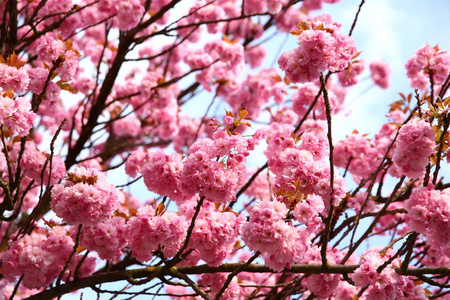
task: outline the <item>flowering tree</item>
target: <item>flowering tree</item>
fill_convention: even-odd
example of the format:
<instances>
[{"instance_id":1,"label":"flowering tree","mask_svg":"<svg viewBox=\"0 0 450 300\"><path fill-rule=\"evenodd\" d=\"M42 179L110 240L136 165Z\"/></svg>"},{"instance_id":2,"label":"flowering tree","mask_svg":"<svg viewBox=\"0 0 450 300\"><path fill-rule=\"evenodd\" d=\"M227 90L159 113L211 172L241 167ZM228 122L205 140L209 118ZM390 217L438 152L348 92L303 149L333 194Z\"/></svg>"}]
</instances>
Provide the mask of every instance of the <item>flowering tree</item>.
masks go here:
<instances>
[{"instance_id":1,"label":"flowering tree","mask_svg":"<svg viewBox=\"0 0 450 300\"><path fill-rule=\"evenodd\" d=\"M348 87L356 84L366 65L351 35L365 0L356 9L349 34L330 15L317 13L324 3L335 3L339 0L155 0L83 0L73 3L69 0L8 0L0 2L0 75L1 299L52 299L87 287L100 295L108 293L128 299L145 295L165 295L175 299L287 299L294 296L304 299L444 299L450 292L450 186L442 179L442 167L449 158L450 96L450 54L430 45L421 46L405 65L412 91L391 104L386 122L373 136L354 132L341 141L333 139L333 116L341 110ZM261 67L266 55L266 43L275 34L287 34L298 46L277 56L278 68ZM373 82L382 89L389 87L390 66L380 60L368 63ZM130 188L143 182L153 196L141 202ZM210 103L202 117L191 117L186 105L202 106L206 98ZM386 244L365 250L360 246L382 236ZM258 168L249 168L247 160L264 157ZM112 175L124 171L121 185L114 185Z\"/></svg>"}]
</instances>

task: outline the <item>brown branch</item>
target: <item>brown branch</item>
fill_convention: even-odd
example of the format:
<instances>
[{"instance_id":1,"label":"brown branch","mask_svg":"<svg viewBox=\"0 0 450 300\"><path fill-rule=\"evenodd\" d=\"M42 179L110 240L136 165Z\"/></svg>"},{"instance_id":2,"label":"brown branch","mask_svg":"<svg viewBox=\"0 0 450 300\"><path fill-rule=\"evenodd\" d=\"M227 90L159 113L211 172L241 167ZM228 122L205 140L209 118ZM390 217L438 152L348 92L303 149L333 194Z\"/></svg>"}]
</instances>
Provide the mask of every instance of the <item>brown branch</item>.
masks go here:
<instances>
[{"instance_id":1,"label":"brown branch","mask_svg":"<svg viewBox=\"0 0 450 300\"><path fill-rule=\"evenodd\" d=\"M350 247L350 248L346 255L343 259L341 263L343 263L348 260L348 259L351 255L367 237L372 231L374 227L378 224L378 220L383 216L386 211L388 207L394 200L397 192L403 182L405 178L405 176L403 176L399 182L397 184L388 200L383 207L375 217L372 223L371 224L364 233L355 244L354 246Z\"/></svg>"},{"instance_id":2,"label":"brown branch","mask_svg":"<svg viewBox=\"0 0 450 300\"><path fill-rule=\"evenodd\" d=\"M443 130L439 140L439 146L437 154L436 161L435 170L433 174L433 179L432 181L433 185L436 185L439 172L440 168L441 158L444 147L445 139L448 136L447 133L450 123L450 114L447 114L443 119L444 123Z\"/></svg>"},{"instance_id":3,"label":"brown branch","mask_svg":"<svg viewBox=\"0 0 450 300\"><path fill-rule=\"evenodd\" d=\"M241 194L242 194L249 188L252 183L261 172L268 167L268 162L266 162L263 166L258 169L250 178L244 186L237 192L236 196L236 200L231 201L229 205L230 208L234 207L233 206L237 201L237 200Z\"/></svg>"},{"instance_id":4,"label":"brown branch","mask_svg":"<svg viewBox=\"0 0 450 300\"><path fill-rule=\"evenodd\" d=\"M326 114L328 130L327 131L327 135L329 147L329 157L330 179L330 207L327 218L325 221L326 224L323 233L322 238L321 257L323 266L326 267L328 263L327 264L327 260L326 253L330 234L333 217L334 207L333 203L334 193L334 168L333 153L332 130L332 124L331 109L330 102L328 96L328 92L326 86L326 80L323 76L321 73L320 79L325 105Z\"/></svg>"},{"instance_id":5,"label":"brown branch","mask_svg":"<svg viewBox=\"0 0 450 300\"><path fill-rule=\"evenodd\" d=\"M152 277L157 272L161 275L171 275L174 271L187 275L222 272L229 273L241 268L246 264L245 262L225 264L217 267L212 267L207 265L189 266L180 266L169 268L164 266L143 268L130 270L122 270L105 273L100 273L61 285L41 292L28 298L29 300L36 299L50 299L84 288L103 283L125 280L131 276L133 279ZM314 265L294 265L289 269L282 270L284 273L299 274L319 274L323 273L330 274L346 274L353 273L360 265L329 265L326 269L319 263ZM445 267L429 268L410 268L403 270L398 267L392 268L400 275L421 276L427 274L450 276L450 268ZM253 273L279 273L272 270L268 266L257 264L250 264L241 271ZM160 270L165 269L165 273Z\"/></svg>"},{"instance_id":6,"label":"brown branch","mask_svg":"<svg viewBox=\"0 0 450 300\"><path fill-rule=\"evenodd\" d=\"M341 263L344 263L348 259L356 248L352 247L353 241L359 222L359 216L361 215L366 204L371 195L371 192L375 183L377 177L379 173L383 167L385 162L388 158L389 153L394 145L398 137L400 129L404 125L411 120L414 115L417 108L416 106L411 112L407 118L404 121L401 126L397 129L396 134L386 151L377 169L371 176L371 181L367 190L367 195L365 200L361 207L361 210L356 221L354 231L353 231L350 243L350 249L353 248L353 250L348 252L344 259Z\"/></svg>"},{"instance_id":7,"label":"brown branch","mask_svg":"<svg viewBox=\"0 0 450 300\"><path fill-rule=\"evenodd\" d=\"M70 169L70 167L76 163L76 158L83 149L83 147L91 135L97 123L97 121L102 112L107 99L112 89L120 69L123 63L129 47L132 44L133 40L132 36L123 35L118 47L117 54L111 67L108 72L100 89L99 94L92 105L87 122L83 128L74 146L69 145L68 153L65 161L66 169Z\"/></svg>"},{"instance_id":8,"label":"brown branch","mask_svg":"<svg viewBox=\"0 0 450 300\"><path fill-rule=\"evenodd\" d=\"M261 253L258 251L240 268L238 268L229 274L225 282L220 290L217 294L215 298L217 300L219 300L222 295L225 291L228 286L232 280L238 273L242 271L254 261Z\"/></svg>"},{"instance_id":9,"label":"brown branch","mask_svg":"<svg viewBox=\"0 0 450 300\"><path fill-rule=\"evenodd\" d=\"M185 274L178 272L172 268L173 269L169 269L171 275L183 280L187 283L188 283L191 288L199 295L203 298L207 300L212 300L207 293L200 288L196 283Z\"/></svg>"},{"instance_id":10,"label":"brown branch","mask_svg":"<svg viewBox=\"0 0 450 300\"><path fill-rule=\"evenodd\" d=\"M358 8L358 10L355 16L355 18L352 24L349 34L349 36L351 36L356 25L361 9L365 2L365 0L362 0Z\"/></svg>"}]
</instances>

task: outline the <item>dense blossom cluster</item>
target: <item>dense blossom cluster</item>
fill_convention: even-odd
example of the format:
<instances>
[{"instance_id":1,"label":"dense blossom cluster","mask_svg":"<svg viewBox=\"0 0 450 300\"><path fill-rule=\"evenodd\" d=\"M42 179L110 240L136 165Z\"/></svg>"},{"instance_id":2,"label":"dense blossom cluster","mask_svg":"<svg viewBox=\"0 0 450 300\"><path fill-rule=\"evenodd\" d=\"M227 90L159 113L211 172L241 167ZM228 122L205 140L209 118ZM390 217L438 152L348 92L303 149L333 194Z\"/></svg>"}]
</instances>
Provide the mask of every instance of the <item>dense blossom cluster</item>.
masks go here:
<instances>
[{"instance_id":1,"label":"dense blossom cluster","mask_svg":"<svg viewBox=\"0 0 450 300\"><path fill-rule=\"evenodd\" d=\"M13 283L19 277L23 276L22 282L25 287L31 289L37 289L50 284L63 270L65 264L73 250L74 240L63 227L57 226L46 232L38 229L34 231L29 235L26 235L14 241L11 241L8 250L2 255L2 274ZM70 262L68 271L73 277L78 269L77 277L83 277L88 276L94 271L95 265L95 258L91 257L80 261L82 256L76 255ZM81 267L77 266L80 262Z\"/></svg>"},{"instance_id":2,"label":"dense blossom cluster","mask_svg":"<svg viewBox=\"0 0 450 300\"><path fill-rule=\"evenodd\" d=\"M448 216L450 212L450 191L446 189L442 191L434 190L432 186L426 188L422 188L414 190L409 198L405 203L405 207L408 212L408 224L411 229L421 233L426 237L429 244L442 249L447 257L450 249L448 225Z\"/></svg>"},{"instance_id":3,"label":"dense blossom cluster","mask_svg":"<svg viewBox=\"0 0 450 300\"><path fill-rule=\"evenodd\" d=\"M426 45L419 48L416 52L407 62L405 66L407 71L407 75L410 80L410 85L414 88L424 90L431 84L443 84L448 76L450 69L450 53L445 52L440 50L438 46L433 47L429 45Z\"/></svg>"},{"instance_id":4,"label":"dense blossom cluster","mask_svg":"<svg viewBox=\"0 0 450 300\"><path fill-rule=\"evenodd\" d=\"M127 236L129 240L128 246L132 250L133 256L140 261L149 261L152 257L154 251L161 250L166 257L174 256L181 247L185 238L188 224L184 218L172 212L166 212L161 215L149 204L139 209L135 218L127 223Z\"/></svg>"},{"instance_id":5,"label":"dense blossom cluster","mask_svg":"<svg viewBox=\"0 0 450 300\"><path fill-rule=\"evenodd\" d=\"M295 261L297 255L301 255L305 248L301 243L295 240L301 239L303 235L299 235L298 229L289 225L285 221L288 210L285 204L277 201L263 200L255 205L250 212L250 218L249 222L244 224L242 228L242 239L251 250L258 251L262 253L264 257L266 265L277 271L281 271L285 267L289 268L291 264Z\"/></svg>"},{"instance_id":6,"label":"dense blossom cluster","mask_svg":"<svg viewBox=\"0 0 450 300\"><path fill-rule=\"evenodd\" d=\"M232 211L223 211L217 210L213 204L207 201L203 206L196 220L189 246L199 251L199 258L206 262L208 265L217 266L221 264L226 258L230 252L234 249L241 226L245 221L245 217L242 215L236 216ZM195 202L191 203L191 209L187 209L184 215L187 219L191 219L195 206Z\"/></svg>"},{"instance_id":7,"label":"dense blossom cluster","mask_svg":"<svg viewBox=\"0 0 450 300\"><path fill-rule=\"evenodd\" d=\"M301 223L313 226L321 223L321 218L320 220L319 214L323 213L324 207L325 209L323 199L319 196L312 194L308 195L306 199L296 204L293 213L294 218Z\"/></svg>"},{"instance_id":8,"label":"dense blossom cluster","mask_svg":"<svg viewBox=\"0 0 450 300\"><path fill-rule=\"evenodd\" d=\"M116 190L114 186L108 183L103 173L93 168L87 169L83 167L79 167L72 172L70 172L65 184L56 184L53 188L51 193L52 199L51 205L55 213L66 222L71 225L76 225L80 224L89 225L94 225L101 221L111 218L116 210L119 206L119 202Z\"/></svg>"},{"instance_id":9,"label":"dense blossom cluster","mask_svg":"<svg viewBox=\"0 0 450 300\"><path fill-rule=\"evenodd\" d=\"M345 139L336 144L334 150L334 161L336 166L347 169L355 176L365 177L375 171L378 166L377 162L380 160L377 148L372 146L369 139L363 135L357 133L353 133Z\"/></svg>"},{"instance_id":10,"label":"dense blossom cluster","mask_svg":"<svg viewBox=\"0 0 450 300\"><path fill-rule=\"evenodd\" d=\"M213 134L213 139L205 138L193 144L190 148L190 154L186 162L180 175L178 186L182 193L188 196L193 196L198 193L202 197L214 202L224 203L235 199L235 195L239 188L243 183L246 177L245 164L249 151L253 150L258 141L258 136L246 139L239 135L228 135L225 130L218 130Z\"/></svg>"},{"instance_id":11,"label":"dense blossom cluster","mask_svg":"<svg viewBox=\"0 0 450 300\"><path fill-rule=\"evenodd\" d=\"M422 175L429 157L433 153L435 135L434 130L424 121L409 123L401 127L398 138L396 138L398 129L405 118L405 114L397 110L387 115L391 121L382 125L377 134L372 139L366 134L361 134L356 131L334 145L334 161L336 166L348 170L352 175L356 182L373 175L382 165L385 153L388 152L387 158L391 159L393 163L387 172L392 176L399 177L405 175L416 179ZM414 162L410 162L401 158L406 155L410 155L417 158ZM374 180L378 181L382 179L378 177ZM392 148L392 152L387 151Z\"/></svg>"},{"instance_id":12,"label":"dense blossom cluster","mask_svg":"<svg viewBox=\"0 0 450 300\"><path fill-rule=\"evenodd\" d=\"M354 282L356 286L363 288L368 287L364 294L365 298L369 300L378 299L408 299L423 300L428 299L424 290L420 285L416 285L413 278L405 276L398 275L392 267L400 267L400 260L397 258L390 263L385 265L386 261L394 256L395 252L393 249L383 249L375 248L367 251L361 258L360 265L350 277ZM377 268L384 266L381 271Z\"/></svg>"},{"instance_id":13,"label":"dense blossom cluster","mask_svg":"<svg viewBox=\"0 0 450 300\"><path fill-rule=\"evenodd\" d=\"M305 22L299 24L299 30L294 33L298 35L297 41L299 47L283 53L278 60L279 67L286 72L286 76L291 82L298 83L312 82L327 70L334 72L341 71L347 68L352 58L357 52L356 46L354 40L340 31L340 25L336 23L327 15L321 15L309 23Z\"/></svg>"},{"instance_id":14,"label":"dense blossom cluster","mask_svg":"<svg viewBox=\"0 0 450 300\"><path fill-rule=\"evenodd\" d=\"M80 245L91 251L95 251L101 259L111 260L118 259L123 254L122 249L127 245L128 239L128 233L124 218L117 216L94 225L83 227L81 236Z\"/></svg>"},{"instance_id":15,"label":"dense blossom cluster","mask_svg":"<svg viewBox=\"0 0 450 300\"><path fill-rule=\"evenodd\" d=\"M270 169L275 174L275 188L280 191L281 199L291 202L290 196L295 193L314 194L321 196L325 201L325 205L329 206L331 198L333 205L337 205L344 196L346 191L346 187L345 182L341 175L335 169L333 192L333 196L330 184L330 172L329 163L326 158L328 149L314 133L308 132L304 133L301 137L301 143L297 146L299 138L292 135L293 129L290 125L274 125L273 129L269 136L267 150L265 151Z\"/></svg>"},{"instance_id":16,"label":"dense blossom cluster","mask_svg":"<svg viewBox=\"0 0 450 300\"><path fill-rule=\"evenodd\" d=\"M434 152L435 148L436 132L429 124L423 120L411 122L403 126L399 131L399 135L396 144L392 159L394 163L399 169L400 173L412 178L417 178L423 175L425 168L429 161L429 156Z\"/></svg>"},{"instance_id":17,"label":"dense blossom cluster","mask_svg":"<svg viewBox=\"0 0 450 300\"><path fill-rule=\"evenodd\" d=\"M144 182L149 190L161 195L167 196L176 201L184 199L184 197L180 192L177 185L183 166L182 160L180 155L176 153L166 154L161 150L154 152L141 152L138 150L131 155L127 162L126 168L128 175L135 177L135 170L139 169L139 172L143 174Z\"/></svg>"},{"instance_id":18,"label":"dense blossom cluster","mask_svg":"<svg viewBox=\"0 0 450 300\"><path fill-rule=\"evenodd\" d=\"M22 97L17 97L14 99L7 97L0 96L0 103L1 107L0 116L0 125L4 125L11 130L13 134L16 134L20 136L26 136L29 132L32 127L34 122L36 118L36 114L31 111L31 106L30 102L26 99Z\"/></svg>"},{"instance_id":19,"label":"dense blossom cluster","mask_svg":"<svg viewBox=\"0 0 450 300\"><path fill-rule=\"evenodd\" d=\"M6 90L13 89L15 92L20 94L26 92L30 81L28 74L24 68L17 68L13 66L9 66L3 63L0 63L0 88L6 91Z\"/></svg>"}]
</instances>

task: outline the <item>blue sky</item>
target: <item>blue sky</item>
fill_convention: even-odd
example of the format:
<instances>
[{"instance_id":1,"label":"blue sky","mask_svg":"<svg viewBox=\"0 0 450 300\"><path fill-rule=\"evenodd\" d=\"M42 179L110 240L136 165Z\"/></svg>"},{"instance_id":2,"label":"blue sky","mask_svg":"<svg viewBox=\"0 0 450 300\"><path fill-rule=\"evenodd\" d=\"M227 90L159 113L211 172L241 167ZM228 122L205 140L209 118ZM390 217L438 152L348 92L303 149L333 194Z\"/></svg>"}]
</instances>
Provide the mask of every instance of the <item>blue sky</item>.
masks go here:
<instances>
[{"instance_id":1,"label":"blue sky","mask_svg":"<svg viewBox=\"0 0 450 300\"><path fill-rule=\"evenodd\" d=\"M398 93L402 91L405 95L414 91L409 85L404 66L406 62L419 47L427 43L433 46L438 44L442 50L450 51L450 33L448 23L448 19L450 15L450 1L444 0L421 1L417 0L368 0L363 6L353 36L362 54L359 56L367 62L377 59L381 59L389 63L392 69L392 79L390 88L386 91L375 87L361 97L356 97L371 84L371 81L366 81L357 86L350 88L347 100L353 113L348 118L342 115L336 117L336 125L340 128L336 132L336 137L341 136L341 138L355 129L362 133L372 132L380 127L385 120L382 115L388 111L388 104L399 99ZM344 0L340 3L325 6L325 11L333 15L338 22L342 23L344 32L348 32L359 4L361 0ZM349 125L346 121L352 119Z\"/></svg>"}]
</instances>

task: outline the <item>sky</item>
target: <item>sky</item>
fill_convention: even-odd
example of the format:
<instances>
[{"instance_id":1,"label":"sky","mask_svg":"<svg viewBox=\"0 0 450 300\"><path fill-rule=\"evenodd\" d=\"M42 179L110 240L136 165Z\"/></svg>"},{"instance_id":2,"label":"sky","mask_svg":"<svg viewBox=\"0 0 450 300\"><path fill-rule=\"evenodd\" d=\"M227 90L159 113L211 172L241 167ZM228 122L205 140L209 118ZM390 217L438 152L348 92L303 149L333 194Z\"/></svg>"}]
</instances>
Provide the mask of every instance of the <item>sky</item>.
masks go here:
<instances>
[{"instance_id":1,"label":"sky","mask_svg":"<svg viewBox=\"0 0 450 300\"><path fill-rule=\"evenodd\" d=\"M408 94L414 91L409 85L404 66L406 62L420 46L427 44L434 46L438 44L442 50L450 51L450 33L448 25L448 18L450 14L450 0L432 0L428 1L412 0L367 0L362 9L353 36L361 53L360 58L364 59L366 63L376 59L381 59L389 63L392 69L392 82L390 88L386 90L374 87L362 96L358 97L362 91L372 84L370 80L359 85L349 89L346 105L347 110L335 118L337 128L335 137L343 137L356 128L361 133L372 132L380 127L385 120L381 116L388 111L388 104L399 99L398 92ZM340 3L326 6L325 11L335 16L336 21L342 23L344 32L348 32L359 4L361 0L344 0ZM349 117L344 116L350 109L352 112ZM352 120L351 124L346 124L348 119Z\"/></svg>"}]
</instances>

